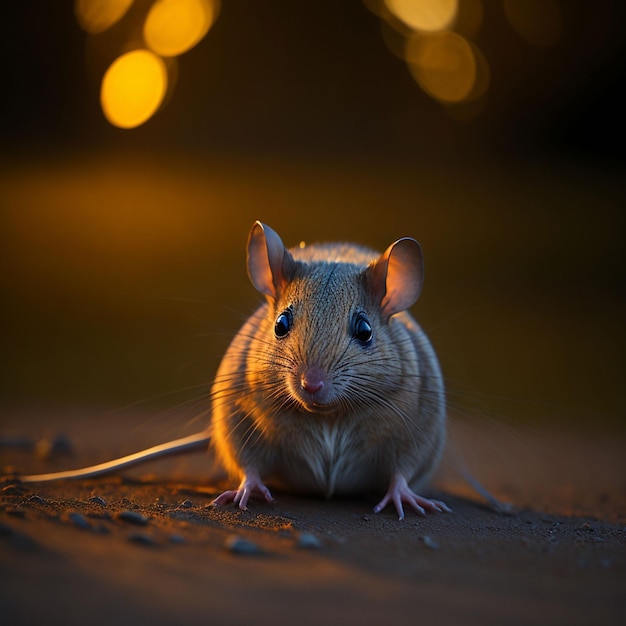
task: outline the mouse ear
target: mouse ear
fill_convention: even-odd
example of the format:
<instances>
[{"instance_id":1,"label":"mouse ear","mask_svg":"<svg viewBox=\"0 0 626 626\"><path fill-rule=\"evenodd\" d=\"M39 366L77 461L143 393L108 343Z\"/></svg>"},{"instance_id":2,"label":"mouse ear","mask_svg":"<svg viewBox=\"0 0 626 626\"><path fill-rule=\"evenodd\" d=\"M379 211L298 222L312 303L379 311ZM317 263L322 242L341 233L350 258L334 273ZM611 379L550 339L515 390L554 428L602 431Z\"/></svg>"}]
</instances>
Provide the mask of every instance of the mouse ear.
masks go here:
<instances>
[{"instance_id":1,"label":"mouse ear","mask_svg":"<svg viewBox=\"0 0 626 626\"><path fill-rule=\"evenodd\" d=\"M292 278L295 261L284 245L278 234L268 226L258 221L253 225L248 239L247 256L248 275L252 283L258 291L275 299L280 289Z\"/></svg>"},{"instance_id":2,"label":"mouse ear","mask_svg":"<svg viewBox=\"0 0 626 626\"><path fill-rule=\"evenodd\" d=\"M380 304L382 315L385 321L394 314L407 309L415 303L420 294L423 282L423 260L420 244L412 238L403 238L390 245L381 257L368 267L369 283L376 298L380 300Z\"/></svg>"}]
</instances>

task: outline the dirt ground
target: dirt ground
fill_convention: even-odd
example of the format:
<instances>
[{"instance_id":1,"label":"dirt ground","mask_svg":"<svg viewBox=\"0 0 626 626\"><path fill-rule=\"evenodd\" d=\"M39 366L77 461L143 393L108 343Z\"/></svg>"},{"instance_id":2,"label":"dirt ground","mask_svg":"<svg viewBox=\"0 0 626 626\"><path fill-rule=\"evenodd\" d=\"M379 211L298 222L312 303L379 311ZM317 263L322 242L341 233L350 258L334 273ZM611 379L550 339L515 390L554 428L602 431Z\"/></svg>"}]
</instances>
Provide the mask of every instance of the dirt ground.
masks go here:
<instances>
[{"instance_id":1,"label":"dirt ground","mask_svg":"<svg viewBox=\"0 0 626 626\"><path fill-rule=\"evenodd\" d=\"M277 493L273 504L255 501L248 512L209 506L226 483L201 477L207 463L203 455L154 463L117 476L73 482L24 485L6 479L0 497L0 611L9 624L149 624L338 623L373 624L428 620L437 623L492 624L622 624L626 613L626 500L623 439L611 437L592 439L584 435L525 431L506 438L475 426L457 429L451 444L474 453L466 456L473 473L499 497L516 505L513 514L495 512L469 490L446 462L435 491L455 512L421 517L410 514L400 523L391 509L376 515L371 512L376 496L328 501ZM2 469L58 469L103 460L96 446L76 446L72 456L58 455L42 461L31 447L38 422L31 419L22 446L3 446L0 461ZM499 462L488 449L504 449ZM118 443L118 454L136 442Z\"/></svg>"}]
</instances>

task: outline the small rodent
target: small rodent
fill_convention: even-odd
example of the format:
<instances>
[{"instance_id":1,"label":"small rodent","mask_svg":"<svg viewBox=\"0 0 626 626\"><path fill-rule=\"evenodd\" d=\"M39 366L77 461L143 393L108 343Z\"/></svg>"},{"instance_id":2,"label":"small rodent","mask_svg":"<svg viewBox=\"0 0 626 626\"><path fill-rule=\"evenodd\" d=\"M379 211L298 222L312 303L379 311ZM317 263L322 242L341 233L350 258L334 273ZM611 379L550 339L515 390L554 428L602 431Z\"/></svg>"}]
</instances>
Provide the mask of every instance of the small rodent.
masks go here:
<instances>
[{"instance_id":1,"label":"small rodent","mask_svg":"<svg viewBox=\"0 0 626 626\"><path fill-rule=\"evenodd\" d=\"M229 474L240 479L238 489L225 492L215 499L216 506L232 502L245 510L251 495L273 500L266 483L298 494L345 495L378 491L385 494L373 511L378 512L392 502L403 520L405 503L419 513L451 510L442 502L422 497L412 490L422 488L433 472L444 448L446 419L444 386L439 364L430 342L407 310L416 301L422 288L423 268L421 248L415 239L403 238L390 245L382 255L352 244L317 244L286 249L276 231L256 221L248 238L247 263L251 283L267 298L235 336L223 358L212 387L212 421L208 430L103 464L79 470L21 477L24 482L90 477L168 454L184 452L211 444Z\"/></svg>"}]
</instances>

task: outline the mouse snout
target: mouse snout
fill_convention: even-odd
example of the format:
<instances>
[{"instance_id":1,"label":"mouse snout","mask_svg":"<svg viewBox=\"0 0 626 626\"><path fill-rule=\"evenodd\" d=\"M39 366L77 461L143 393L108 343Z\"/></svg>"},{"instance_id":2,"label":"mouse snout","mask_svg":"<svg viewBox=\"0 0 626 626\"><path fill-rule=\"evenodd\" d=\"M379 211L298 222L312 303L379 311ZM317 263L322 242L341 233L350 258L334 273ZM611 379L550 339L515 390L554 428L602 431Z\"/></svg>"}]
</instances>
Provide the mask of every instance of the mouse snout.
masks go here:
<instances>
[{"instance_id":1,"label":"mouse snout","mask_svg":"<svg viewBox=\"0 0 626 626\"><path fill-rule=\"evenodd\" d=\"M300 380L300 384L303 390L312 397L322 394L325 384L325 373L320 369L316 367L310 367L301 374Z\"/></svg>"},{"instance_id":2,"label":"mouse snout","mask_svg":"<svg viewBox=\"0 0 626 626\"><path fill-rule=\"evenodd\" d=\"M335 393L332 378L327 371L317 366L304 364L289 376L289 389L294 399L298 401L301 406L307 410L313 412L317 412L328 408L332 405Z\"/></svg>"}]
</instances>

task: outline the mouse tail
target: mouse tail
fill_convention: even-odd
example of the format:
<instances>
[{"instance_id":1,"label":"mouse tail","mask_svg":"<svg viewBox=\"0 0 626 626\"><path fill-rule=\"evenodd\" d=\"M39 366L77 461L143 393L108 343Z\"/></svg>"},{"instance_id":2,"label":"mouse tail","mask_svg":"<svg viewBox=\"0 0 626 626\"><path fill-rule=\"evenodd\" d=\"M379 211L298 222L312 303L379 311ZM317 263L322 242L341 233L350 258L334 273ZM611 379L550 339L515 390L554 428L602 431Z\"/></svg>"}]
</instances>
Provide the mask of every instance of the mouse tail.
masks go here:
<instances>
[{"instance_id":1,"label":"mouse tail","mask_svg":"<svg viewBox=\"0 0 626 626\"><path fill-rule=\"evenodd\" d=\"M514 512L514 508L510 503L502 501L497 498L487 489L465 468L462 468L461 474L465 480L474 490L478 494L484 499L492 510L497 513L509 514Z\"/></svg>"},{"instance_id":2,"label":"mouse tail","mask_svg":"<svg viewBox=\"0 0 626 626\"><path fill-rule=\"evenodd\" d=\"M455 435L454 429L448 428L448 447L450 468L471 487L476 494L483 498L488 507L496 513L507 514L511 514L515 512L514 506L507 502L502 501L492 494L473 474L463 453L463 448L461 440Z\"/></svg>"},{"instance_id":3,"label":"mouse tail","mask_svg":"<svg viewBox=\"0 0 626 626\"><path fill-rule=\"evenodd\" d=\"M35 483L61 480L90 478L118 471L118 470L146 462L150 460L167 456L184 453L205 448L209 443L211 438L207 431L204 431L174 440L116 459L102 463L74 470L54 472L34 475L17 476L18 480L24 483Z\"/></svg>"}]
</instances>

